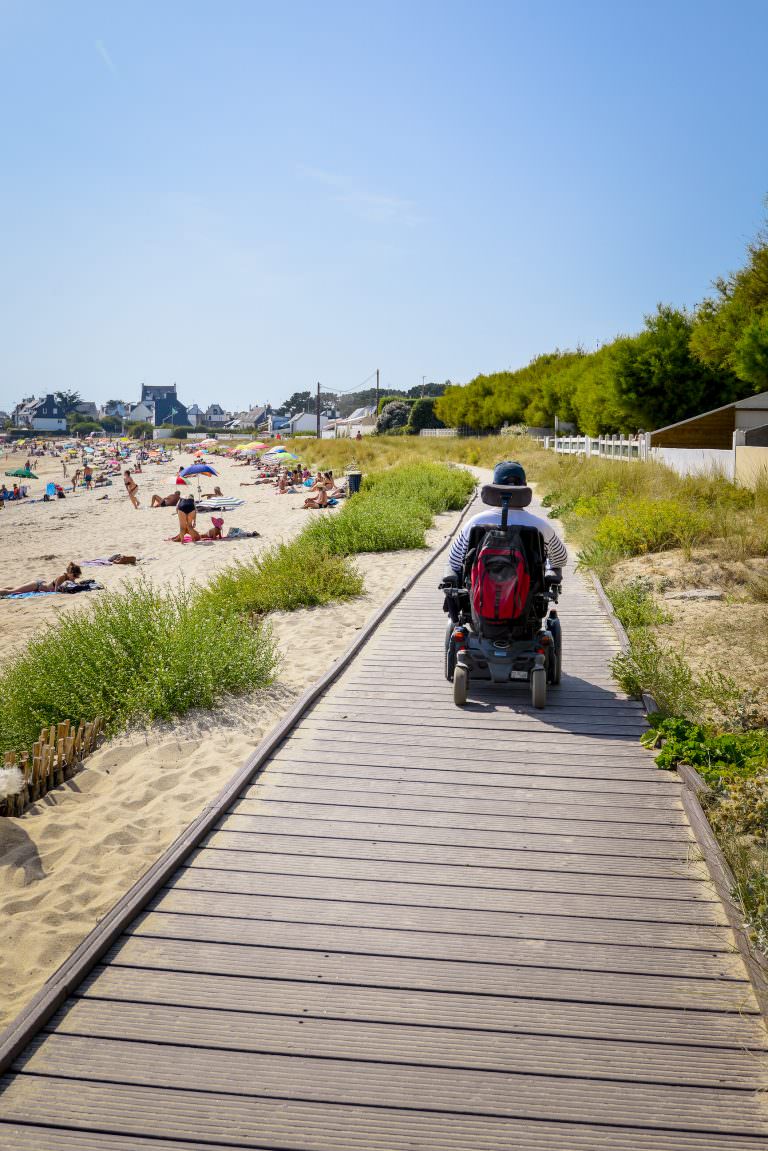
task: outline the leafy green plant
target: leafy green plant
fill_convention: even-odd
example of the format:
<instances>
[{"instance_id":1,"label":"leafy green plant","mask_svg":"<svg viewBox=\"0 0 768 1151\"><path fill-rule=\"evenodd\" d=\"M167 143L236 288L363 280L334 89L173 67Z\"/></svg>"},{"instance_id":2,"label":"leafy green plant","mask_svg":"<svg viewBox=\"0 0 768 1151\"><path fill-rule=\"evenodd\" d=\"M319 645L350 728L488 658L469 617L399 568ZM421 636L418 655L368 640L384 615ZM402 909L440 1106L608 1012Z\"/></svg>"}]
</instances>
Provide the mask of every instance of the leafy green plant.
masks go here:
<instances>
[{"instance_id":1,"label":"leafy green plant","mask_svg":"<svg viewBox=\"0 0 768 1151\"><path fill-rule=\"evenodd\" d=\"M653 695L664 715L686 714L697 709L698 697L694 676L682 654L668 646L660 644L655 637L643 629L636 629L631 636L631 650L627 653L619 653L611 662L611 672L619 685L629 696L638 697L645 691Z\"/></svg>"},{"instance_id":2,"label":"leafy green plant","mask_svg":"<svg viewBox=\"0 0 768 1151\"><path fill-rule=\"evenodd\" d=\"M626 629L655 626L670 622L671 616L659 606L653 598L650 583L646 578L639 577L625 583L610 584L607 591L617 617Z\"/></svg>"},{"instance_id":3,"label":"leafy green plant","mask_svg":"<svg viewBox=\"0 0 768 1151\"><path fill-rule=\"evenodd\" d=\"M111 733L133 719L149 720L179 715L193 707L210 708L223 693L236 693L268 685L274 677L277 658L268 628L242 620L225 601L217 602L184 583L166 592L141 577L121 591L103 594L84 610L65 614L7 664L0 675L0 750L24 750L37 739L41 728L68 718L76 723L102 717Z\"/></svg>"},{"instance_id":4,"label":"leafy green plant","mask_svg":"<svg viewBox=\"0 0 768 1151\"><path fill-rule=\"evenodd\" d=\"M672 770L682 763L692 765L710 786L720 788L735 781L763 774L768 770L768 733L763 730L737 733L718 732L716 728L678 717L652 716L652 729L641 738L646 747L662 746L655 760L660 768Z\"/></svg>"},{"instance_id":5,"label":"leafy green plant","mask_svg":"<svg viewBox=\"0 0 768 1151\"><path fill-rule=\"evenodd\" d=\"M318 538L314 528L319 525L313 525L292 541L277 545L258 554L249 560L233 564L217 574L201 595L213 602L226 602L238 613L260 615L277 610L290 611L305 607L312 607L361 595L363 590L363 576L340 553L331 551L327 539Z\"/></svg>"}]
</instances>

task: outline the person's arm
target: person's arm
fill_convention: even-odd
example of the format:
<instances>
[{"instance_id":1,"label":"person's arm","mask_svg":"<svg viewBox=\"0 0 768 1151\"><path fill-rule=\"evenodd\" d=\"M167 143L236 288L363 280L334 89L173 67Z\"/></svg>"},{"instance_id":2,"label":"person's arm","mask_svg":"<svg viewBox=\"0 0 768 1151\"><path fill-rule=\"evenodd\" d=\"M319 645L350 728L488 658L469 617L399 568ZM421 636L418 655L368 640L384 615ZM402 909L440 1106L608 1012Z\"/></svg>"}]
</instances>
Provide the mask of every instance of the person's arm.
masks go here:
<instances>
[{"instance_id":1,"label":"person's arm","mask_svg":"<svg viewBox=\"0 0 768 1151\"><path fill-rule=\"evenodd\" d=\"M466 554L468 542L468 533L464 527L454 540L449 552L448 559L448 567L457 575L461 574L462 567Z\"/></svg>"},{"instance_id":2,"label":"person's arm","mask_svg":"<svg viewBox=\"0 0 768 1151\"><path fill-rule=\"evenodd\" d=\"M568 556L566 546L551 526L547 524L548 532L543 533L545 541L545 547L548 563L553 568L563 568L567 562Z\"/></svg>"}]
</instances>

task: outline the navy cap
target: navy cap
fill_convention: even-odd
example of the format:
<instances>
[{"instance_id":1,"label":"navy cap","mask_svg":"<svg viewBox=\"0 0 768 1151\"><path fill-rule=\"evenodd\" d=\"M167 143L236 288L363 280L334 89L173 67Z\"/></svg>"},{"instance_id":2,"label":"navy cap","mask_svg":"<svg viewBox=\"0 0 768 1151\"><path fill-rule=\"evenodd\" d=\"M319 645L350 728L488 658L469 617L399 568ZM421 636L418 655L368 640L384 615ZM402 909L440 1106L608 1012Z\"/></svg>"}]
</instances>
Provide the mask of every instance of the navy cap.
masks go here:
<instances>
[{"instance_id":1,"label":"navy cap","mask_svg":"<svg viewBox=\"0 0 768 1151\"><path fill-rule=\"evenodd\" d=\"M493 483L499 485L526 486L526 476L525 471L521 464L517 462L504 461L497 464L494 469L493 476Z\"/></svg>"}]
</instances>

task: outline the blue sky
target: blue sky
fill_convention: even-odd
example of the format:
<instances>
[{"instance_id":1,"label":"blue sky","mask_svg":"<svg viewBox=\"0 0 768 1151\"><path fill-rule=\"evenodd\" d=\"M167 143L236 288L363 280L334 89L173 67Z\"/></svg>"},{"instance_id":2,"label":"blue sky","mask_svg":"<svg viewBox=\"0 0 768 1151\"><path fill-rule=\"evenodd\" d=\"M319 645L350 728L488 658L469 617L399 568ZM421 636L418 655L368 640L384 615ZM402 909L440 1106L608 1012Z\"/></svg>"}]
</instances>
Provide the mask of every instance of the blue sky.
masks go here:
<instances>
[{"instance_id":1,"label":"blue sky","mask_svg":"<svg viewBox=\"0 0 768 1151\"><path fill-rule=\"evenodd\" d=\"M320 380L328 390L353 388L379 366L384 386L402 387L521 365L540 351L597 342L638 329L659 300L691 306L705 294L713 277L741 264L746 243L763 222L768 181L767 3L666 0L454 2L291 2L172 0L0 0L0 408L23 395L73 387L87 399L138 398L139 384L177 382L182 400L236 407L283 398Z\"/></svg>"}]
</instances>

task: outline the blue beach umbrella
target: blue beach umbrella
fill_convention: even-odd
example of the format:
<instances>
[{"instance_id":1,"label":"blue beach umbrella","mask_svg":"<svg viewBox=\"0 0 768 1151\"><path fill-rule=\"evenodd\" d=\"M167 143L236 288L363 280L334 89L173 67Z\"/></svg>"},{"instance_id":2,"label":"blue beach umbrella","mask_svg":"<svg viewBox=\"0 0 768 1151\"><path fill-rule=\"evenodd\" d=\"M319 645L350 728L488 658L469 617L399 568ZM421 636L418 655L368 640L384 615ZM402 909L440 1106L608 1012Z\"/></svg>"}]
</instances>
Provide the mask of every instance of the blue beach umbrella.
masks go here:
<instances>
[{"instance_id":1,"label":"blue beach umbrella","mask_svg":"<svg viewBox=\"0 0 768 1151\"><path fill-rule=\"evenodd\" d=\"M186 468L181 473L182 478L198 475L206 475L217 476L218 474L210 464L206 463L194 464Z\"/></svg>"}]
</instances>

